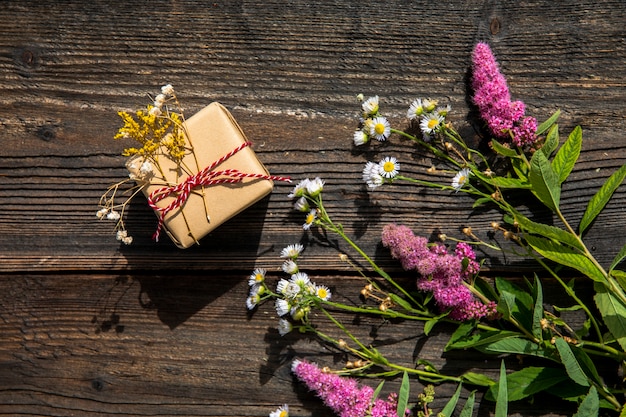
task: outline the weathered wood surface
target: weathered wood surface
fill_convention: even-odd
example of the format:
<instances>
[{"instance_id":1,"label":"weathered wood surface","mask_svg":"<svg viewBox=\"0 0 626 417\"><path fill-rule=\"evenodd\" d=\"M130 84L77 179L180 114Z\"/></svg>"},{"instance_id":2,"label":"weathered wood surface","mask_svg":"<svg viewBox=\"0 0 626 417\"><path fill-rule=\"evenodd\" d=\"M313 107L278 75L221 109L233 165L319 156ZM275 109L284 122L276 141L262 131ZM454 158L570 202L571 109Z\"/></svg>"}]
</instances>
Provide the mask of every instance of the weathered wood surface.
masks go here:
<instances>
[{"instance_id":1,"label":"weathered wood surface","mask_svg":"<svg viewBox=\"0 0 626 417\"><path fill-rule=\"evenodd\" d=\"M326 180L325 199L329 211L382 266L397 267L378 247L380 228L389 221L400 221L427 235L438 230L453 235L467 224L484 237L496 213L471 213L471 201L455 194L418 190L400 183L369 194L359 178L364 161L389 154L400 155L404 174L424 177L430 161L398 139L362 150L352 148L351 137L357 122L356 93L379 94L386 112L399 124L410 100L425 95L453 105L453 121L465 135L474 135L467 105L466 77L471 49L477 41L489 41L497 55L515 98L525 101L530 113L541 119L560 108L562 136L579 124L584 130L584 151L562 197L563 214L575 220L584 213L585 203L608 175L625 161L624 132L626 128L626 5L621 1L466 1L462 2L250 1L214 2L154 1L144 5L96 1L4 1L0 10L0 78L3 83L0 143L0 415L264 415L286 401L298 415L321 415L327 412L288 375L288 359L295 354L310 354L332 362L331 355L314 343L278 338L270 305L248 318L243 305L246 294L245 276L257 265L276 269L278 252L287 244L305 240L299 216L290 212L289 185L277 184L274 193L204 239L199 246L182 251L165 240L157 244L149 240L157 221L141 199L132 204L127 224L136 244L122 248L111 234L111 224L95 220L96 205L103 190L126 174L120 152L124 145L111 140L120 123L115 112L143 106L162 84L173 83L190 115L212 101L219 101L232 111L271 173L301 178L319 176ZM624 243L626 193L620 191L588 233L588 241L605 264ZM307 248L306 265L339 294L349 297L357 292L358 281L332 250L314 241ZM405 323L385 327L381 340L409 339L388 348L401 358L422 357L444 366L440 350L446 339L445 332L422 345L419 326ZM450 372L466 367L497 369L497 362L458 358L445 367ZM519 263L496 257L489 262L495 271L518 272ZM523 415L547 415L547 409L519 403L514 411ZM479 413L489 415L489 405L484 404ZM375 320L361 330L367 335Z\"/></svg>"}]
</instances>

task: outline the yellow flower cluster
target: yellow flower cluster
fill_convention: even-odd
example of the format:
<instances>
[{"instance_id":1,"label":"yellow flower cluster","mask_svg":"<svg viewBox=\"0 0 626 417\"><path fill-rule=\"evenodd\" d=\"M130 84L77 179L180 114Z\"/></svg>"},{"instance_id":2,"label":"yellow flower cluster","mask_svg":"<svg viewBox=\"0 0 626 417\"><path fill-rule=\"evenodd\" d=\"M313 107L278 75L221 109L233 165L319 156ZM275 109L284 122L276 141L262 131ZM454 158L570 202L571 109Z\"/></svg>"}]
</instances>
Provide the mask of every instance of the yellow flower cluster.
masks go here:
<instances>
[{"instance_id":1,"label":"yellow flower cluster","mask_svg":"<svg viewBox=\"0 0 626 417\"><path fill-rule=\"evenodd\" d=\"M133 115L123 111L118 113L124 123L113 139L132 139L139 143L142 147L132 147L124 149L122 156L131 156L138 155L154 159L161 146L165 148L169 157L176 162L180 162L186 153L185 135L183 130L181 117L178 113L170 112L164 115L158 114L161 112L153 111L156 107L149 105L146 110L139 110Z\"/></svg>"}]
</instances>

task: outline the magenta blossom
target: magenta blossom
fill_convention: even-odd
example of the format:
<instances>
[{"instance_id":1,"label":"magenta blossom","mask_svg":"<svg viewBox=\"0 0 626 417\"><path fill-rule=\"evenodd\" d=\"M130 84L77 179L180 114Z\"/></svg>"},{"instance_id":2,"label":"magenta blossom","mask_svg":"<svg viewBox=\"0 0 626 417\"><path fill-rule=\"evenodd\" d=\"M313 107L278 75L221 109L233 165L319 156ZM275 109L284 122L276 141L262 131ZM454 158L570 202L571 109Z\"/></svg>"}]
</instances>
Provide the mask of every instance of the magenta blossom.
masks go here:
<instances>
[{"instance_id":1,"label":"magenta blossom","mask_svg":"<svg viewBox=\"0 0 626 417\"><path fill-rule=\"evenodd\" d=\"M311 391L315 391L318 397L340 417L397 417L397 394L393 393L389 395L387 400L377 399L373 400L374 389L366 385L360 386L356 380L323 371L316 364L297 359L292 362L292 371L300 381L304 383Z\"/></svg>"},{"instance_id":2,"label":"magenta blossom","mask_svg":"<svg viewBox=\"0 0 626 417\"><path fill-rule=\"evenodd\" d=\"M476 255L470 245L461 242L457 244L454 252L450 253L444 245L438 244L429 244L426 238L417 236L407 226L390 224L384 227L382 235L382 242L384 246L389 248L392 256L400 261L405 270L416 270L420 275L417 281L418 289L432 293L437 304L442 311L450 311L449 318L461 321L476 319L495 314L495 303L484 304L476 298L464 283L478 273L480 267L476 260Z\"/></svg>"},{"instance_id":3,"label":"magenta blossom","mask_svg":"<svg viewBox=\"0 0 626 417\"><path fill-rule=\"evenodd\" d=\"M536 136L537 123L536 119L525 115L525 104L521 101L512 102L505 77L500 72L498 64L488 44L479 42L474 49L472 57L473 68L471 84L474 91L473 101L478 108L482 119L486 122L491 134L500 139L511 139L516 146L521 146L534 143Z\"/></svg>"}]
</instances>

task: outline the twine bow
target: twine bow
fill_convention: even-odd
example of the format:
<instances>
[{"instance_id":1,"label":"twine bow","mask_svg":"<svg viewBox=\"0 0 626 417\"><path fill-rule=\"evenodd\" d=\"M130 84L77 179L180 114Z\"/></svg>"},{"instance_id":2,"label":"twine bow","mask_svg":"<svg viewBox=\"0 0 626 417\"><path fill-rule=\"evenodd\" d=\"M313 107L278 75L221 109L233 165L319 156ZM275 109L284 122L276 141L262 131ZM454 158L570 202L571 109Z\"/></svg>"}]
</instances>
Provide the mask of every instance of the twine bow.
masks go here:
<instances>
[{"instance_id":1,"label":"twine bow","mask_svg":"<svg viewBox=\"0 0 626 417\"><path fill-rule=\"evenodd\" d=\"M290 177L284 177L253 173L245 173L235 169L230 169L213 171L214 168L228 159L246 147L251 146L251 142L244 142L239 146L210 164L205 168L194 175L189 176L182 182L176 185L163 187L153 191L148 198L148 204L156 211L160 213L157 228L153 236L154 241L158 241L164 222L166 216L170 211L175 210L184 205L193 189L200 186L210 186L227 183L239 183L245 178L251 178L291 182ZM172 194L176 194L176 198L168 205L164 207L160 207L155 204L166 198Z\"/></svg>"}]
</instances>

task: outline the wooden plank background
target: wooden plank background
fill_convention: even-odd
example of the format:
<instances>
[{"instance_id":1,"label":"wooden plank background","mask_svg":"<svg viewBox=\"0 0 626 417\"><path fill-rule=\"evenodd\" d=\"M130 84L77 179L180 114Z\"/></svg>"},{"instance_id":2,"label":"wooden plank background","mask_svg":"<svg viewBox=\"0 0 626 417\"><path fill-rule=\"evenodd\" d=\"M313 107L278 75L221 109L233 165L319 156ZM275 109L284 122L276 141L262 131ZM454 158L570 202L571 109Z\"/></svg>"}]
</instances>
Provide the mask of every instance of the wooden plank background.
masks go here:
<instances>
[{"instance_id":1,"label":"wooden plank background","mask_svg":"<svg viewBox=\"0 0 626 417\"><path fill-rule=\"evenodd\" d=\"M453 106L452 121L466 137L476 137L476 121L468 117L466 80L472 48L477 41L489 41L509 82L513 97L525 101L529 113L542 120L559 108L562 137L577 125L583 127L584 151L562 197L563 212L569 219L581 218L586 202L606 177L625 162L626 98L626 4L621 0L579 1L385 1L155 1L140 3L101 1L3 1L0 10L0 82L0 133L0 415L108 416L177 415L266 415L282 403L290 403L293 415L329 414L312 395L293 382L288 370L291 357L305 355L331 364L340 358L309 339L277 336L271 305L250 316L245 312L246 277L255 266L268 267L277 278L279 251L289 243L306 242L305 267L315 280L331 287L338 298L355 299L361 282L324 242L304 233L287 197L292 185L277 183L273 193L188 250L179 250L166 240L156 243L149 240L157 221L141 198L131 205L127 225L136 242L128 248L117 244L110 224L94 218L99 198L106 187L126 175L121 143L111 140L120 124L116 111L142 108L164 83L174 84L189 116L212 101L221 101L234 115L272 174L324 178L326 207L365 250L409 287L413 278L402 273L379 246L380 231L386 222L401 221L425 236L439 231L456 236L468 224L483 238L497 212L472 212L470 198L398 184L368 193L360 179L363 163L388 154L399 155L404 174L424 178L431 161L399 139L358 150L351 145L359 108L355 94L380 95L383 109L401 127L406 106L416 97L431 97ZM407 322L387 325L365 317L357 329L377 343L396 342L385 347L400 360L427 358L450 373L482 368L495 375L499 361L466 354L442 356L447 334L445 329L429 340L421 337L421 327ZM587 240L603 263L609 262L624 242L626 193L619 191L589 232ZM536 404L513 404L514 415L568 415L571 409L553 410L551 401L538 399ZM528 263L487 254L492 272L516 275ZM455 387L443 385L439 406ZM481 403L478 415L489 415L491 404Z\"/></svg>"}]
</instances>

